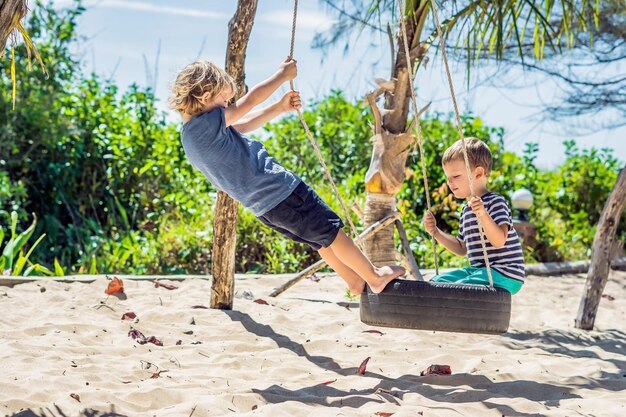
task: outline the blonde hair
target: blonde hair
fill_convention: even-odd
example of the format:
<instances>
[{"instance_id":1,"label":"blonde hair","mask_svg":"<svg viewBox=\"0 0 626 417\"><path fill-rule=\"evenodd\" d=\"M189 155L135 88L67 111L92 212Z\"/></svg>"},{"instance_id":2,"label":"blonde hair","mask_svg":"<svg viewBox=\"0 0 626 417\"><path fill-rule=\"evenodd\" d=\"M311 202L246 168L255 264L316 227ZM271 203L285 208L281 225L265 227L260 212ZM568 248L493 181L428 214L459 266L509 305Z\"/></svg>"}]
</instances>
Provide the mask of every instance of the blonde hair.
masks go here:
<instances>
[{"instance_id":1,"label":"blonde hair","mask_svg":"<svg viewBox=\"0 0 626 417\"><path fill-rule=\"evenodd\" d=\"M465 142L470 168L483 167L485 170L485 175L489 175L491 171L493 163L492 156L489 147L484 142L477 138L473 137L465 138ZM442 160L442 165L444 165L454 161L464 161L462 140L458 140L444 152Z\"/></svg>"},{"instance_id":2,"label":"blonde hair","mask_svg":"<svg viewBox=\"0 0 626 417\"><path fill-rule=\"evenodd\" d=\"M207 61L195 61L182 69L177 75L171 89L171 94L168 101L171 108L183 113L193 115L202 110L202 104L200 100L204 94L208 92L211 98L215 97L227 88L230 88L234 93L236 90L236 86L232 77L222 69Z\"/></svg>"}]
</instances>

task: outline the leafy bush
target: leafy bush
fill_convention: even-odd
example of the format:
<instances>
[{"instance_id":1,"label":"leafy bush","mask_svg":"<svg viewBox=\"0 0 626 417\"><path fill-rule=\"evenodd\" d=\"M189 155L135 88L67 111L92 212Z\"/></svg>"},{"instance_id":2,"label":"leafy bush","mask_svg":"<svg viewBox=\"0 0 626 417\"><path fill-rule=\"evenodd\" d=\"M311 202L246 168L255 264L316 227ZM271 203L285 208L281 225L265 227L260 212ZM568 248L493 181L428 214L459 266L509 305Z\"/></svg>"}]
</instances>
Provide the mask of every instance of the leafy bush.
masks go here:
<instances>
[{"instance_id":1,"label":"leafy bush","mask_svg":"<svg viewBox=\"0 0 626 417\"><path fill-rule=\"evenodd\" d=\"M30 247L26 254L24 251L30 238L33 234L36 224L35 218L29 228L18 234L17 231L18 215L14 210L11 214L10 236L2 247L5 240L5 230L0 225L0 248L2 248L0 259L0 273L7 275L54 275L50 270L38 264L32 263L29 259L34 250L46 235L41 235ZM65 273L55 260L55 266L57 275L62 275Z\"/></svg>"},{"instance_id":2,"label":"leafy bush","mask_svg":"<svg viewBox=\"0 0 626 417\"><path fill-rule=\"evenodd\" d=\"M19 220L27 221L28 216L27 212L21 207L24 207L28 198L26 190L22 181L12 181L8 174L8 172L0 170L0 225L6 225L10 224L11 218L11 213L15 212ZM0 167L6 164L6 161L0 159Z\"/></svg>"},{"instance_id":3,"label":"leafy bush","mask_svg":"<svg viewBox=\"0 0 626 417\"><path fill-rule=\"evenodd\" d=\"M597 224L607 198L612 189L623 162L618 161L609 149L598 150L593 148L580 150L573 141L565 141L566 163L551 171L536 171L533 183L524 183L524 186L533 192L535 201L531 211L531 217L538 227L538 243L532 257L539 261L558 261L589 258ZM626 239L626 213L624 213L617 229L617 239ZM538 150L533 149L527 154L531 160Z\"/></svg>"},{"instance_id":4,"label":"leafy bush","mask_svg":"<svg viewBox=\"0 0 626 417\"><path fill-rule=\"evenodd\" d=\"M177 138L177 127L166 124L164 115L157 112L153 94L133 86L121 96L116 86L93 75L83 76L78 62L70 52L70 46L76 40L75 21L82 9L61 11L38 4L30 16L28 29L51 69L49 79L36 71L18 73L18 106L15 112L7 111L0 114L0 155L8 155L0 181L2 196L10 193L12 201L0 200L0 208L5 211L9 208L40 214L39 231L50 236L38 251L38 257L47 263L58 257L64 265L76 266L78 271L85 268L110 239L127 248L131 241L138 245L134 232L150 220L156 229L161 216L175 209L183 212L194 211L197 206L208 201L207 192L210 188L204 179L187 164ZM0 105L8 109L10 104L9 88L3 88L0 98ZM0 68L0 85L9 86L6 68ZM17 50L19 59L26 59L23 48ZM100 265L116 265L113 259ZM110 256L119 256L117 248Z\"/></svg>"}]
</instances>

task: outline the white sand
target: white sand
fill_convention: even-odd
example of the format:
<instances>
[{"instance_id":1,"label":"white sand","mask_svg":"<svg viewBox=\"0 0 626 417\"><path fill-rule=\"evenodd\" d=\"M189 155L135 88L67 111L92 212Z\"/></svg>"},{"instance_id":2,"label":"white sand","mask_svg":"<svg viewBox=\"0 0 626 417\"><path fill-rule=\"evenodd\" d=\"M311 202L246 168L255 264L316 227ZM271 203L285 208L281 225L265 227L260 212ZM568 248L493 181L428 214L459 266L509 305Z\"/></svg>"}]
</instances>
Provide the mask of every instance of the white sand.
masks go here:
<instances>
[{"instance_id":1,"label":"white sand","mask_svg":"<svg viewBox=\"0 0 626 417\"><path fill-rule=\"evenodd\" d=\"M145 281L124 280L128 300L108 299L105 307L96 308L106 297L103 292L108 282L102 277L92 284L41 281L0 288L0 416L217 416L228 415L287 416L375 416L379 411L399 416L541 416L626 416L626 273L613 273L605 291L616 300L602 300L594 332L584 332L572 327L584 286L584 276L549 278L530 277L522 291L513 298L513 317L509 333L501 336L470 335L380 328L384 335L362 332L370 328L359 321L358 303L345 300L342 280L326 275L319 283L307 279L273 300L267 294L287 278L283 276L238 276L234 312L191 308L195 305L209 305L210 281L194 279L173 283L180 288L171 292ZM162 340L164 346L140 345L128 336L130 326ZM418 376L430 364L451 365L452 376ZM263 306L240 296L246 291L271 303ZM355 374L359 365L366 357L371 357L364 376ZM136 312L138 323L119 320L126 311ZM160 370L160 378L149 378ZM80 403L69 395L78 394Z\"/></svg>"}]
</instances>

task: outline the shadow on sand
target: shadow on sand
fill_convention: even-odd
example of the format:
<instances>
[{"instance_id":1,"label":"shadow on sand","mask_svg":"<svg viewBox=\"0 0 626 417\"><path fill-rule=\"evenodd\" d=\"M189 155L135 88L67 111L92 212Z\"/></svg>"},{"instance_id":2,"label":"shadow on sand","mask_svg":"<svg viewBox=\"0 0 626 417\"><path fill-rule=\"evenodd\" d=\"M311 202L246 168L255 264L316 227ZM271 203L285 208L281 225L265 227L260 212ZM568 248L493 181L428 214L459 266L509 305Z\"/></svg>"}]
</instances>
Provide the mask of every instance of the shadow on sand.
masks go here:
<instances>
[{"instance_id":1,"label":"shadow on sand","mask_svg":"<svg viewBox=\"0 0 626 417\"><path fill-rule=\"evenodd\" d=\"M366 372L366 376L379 380L372 388L343 390L335 388L331 385L318 384L293 390L275 384L264 389L251 389L269 403L278 404L289 401L329 407L345 407L358 408L368 403L399 404L407 394L417 394L432 401L441 403L440 407L429 405L429 409L454 410L454 404L473 403L480 402L486 407L507 416L533 417L538 415L520 412L507 405L500 404L499 398L523 398L529 401L542 403L547 407L558 407L563 399L581 398L573 390L580 386L599 387L614 391L626 391L626 373L605 373L599 378L582 378L575 384L562 385L525 380L511 381L493 381L483 375L469 374L456 374L444 377L407 374L393 379L374 372ZM593 358L613 364L618 370L626 369L626 360L599 357L597 352L587 348L596 347L607 353L624 357L623 350L626 343L626 333L617 329L594 334L571 330L550 329L542 332L511 332L502 336L502 345L511 350L520 350L532 347L540 349L551 355L560 355L572 358ZM276 331L270 326L256 322L247 314L235 311L223 311L231 320L240 323L245 329L261 338L272 339L279 347L289 350L313 365L341 376L354 375L357 367L342 368L332 357L310 355L303 345ZM70 417L57 406L49 408L27 409L5 417ZM77 416L82 417L128 417L116 412L113 405L109 411L85 409Z\"/></svg>"},{"instance_id":2,"label":"shadow on sand","mask_svg":"<svg viewBox=\"0 0 626 417\"><path fill-rule=\"evenodd\" d=\"M36 409L27 409L11 415L6 415L6 417L70 417L70 415L66 414L59 406L55 405L53 407L49 407ZM78 414L71 414L71 417L75 416L80 417L129 417L125 415L115 412L115 408L112 404L110 411L102 411L91 409L84 409Z\"/></svg>"},{"instance_id":3,"label":"shadow on sand","mask_svg":"<svg viewBox=\"0 0 626 417\"><path fill-rule=\"evenodd\" d=\"M272 340L281 348L289 350L310 362L314 365L323 369L335 372L341 375L347 375L356 372L357 367L344 369L332 358L324 356L314 356L310 355L302 344L292 341L289 337L275 332L271 326L259 323L255 321L247 314L236 311L224 311L232 321L238 322L249 332L256 335L261 338L267 338Z\"/></svg>"},{"instance_id":4,"label":"shadow on sand","mask_svg":"<svg viewBox=\"0 0 626 417\"><path fill-rule=\"evenodd\" d=\"M458 410L451 404L482 403L486 408L494 409L505 416L536 417L536 413L528 414L516 410L495 400L502 398L524 398L534 402L542 402L548 407L557 407L561 400L581 397L572 393L572 389L562 386L525 380L517 381L495 382L482 375L460 374L445 377L405 375L393 379L366 371L366 376L379 378L380 382L371 388L359 390L342 390L329 386L320 384L295 390L290 390L275 384L263 390L255 389L251 391L260 395L267 401L274 404L292 401L335 407L345 407L358 408L369 403L387 404L392 403L399 404L406 394L417 394L433 401L442 402L442 407L429 405L428 409L437 409Z\"/></svg>"},{"instance_id":5,"label":"shadow on sand","mask_svg":"<svg viewBox=\"0 0 626 417\"><path fill-rule=\"evenodd\" d=\"M252 392L262 396L267 402L276 404L291 401L334 407L349 407L358 408L367 403L397 403L408 393L416 393L433 401L439 401L445 405L440 408L454 410L446 404L453 404L481 402L487 407L498 410L502 415L528 417L537 415L523 413L506 406L489 400L503 398L524 398L530 401L543 403L549 407L557 407L562 399L580 398L571 387L526 380L495 382L482 375L460 374L445 377L431 376L420 376L409 374L396 378L392 378L373 372L366 372L366 376L378 379L378 383L371 388L359 390L340 390L329 385L319 384L295 390L276 385L263 389L253 389ZM278 346L289 350L316 366L343 376L356 374L357 367L342 368L330 357L310 355L302 344L295 342L286 336L275 332L271 326L258 323L245 313L233 311L224 311L232 320L240 322L245 329L259 337L272 339Z\"/></svg>"},{"instance_id":6,"label":"shadow on sand","mask_svg":"<svg viewBox=\"0 0 626 417\"><path fill-rule=\"evenodd\" d=\"M524 350L531 347L543 350L550 355L567 357L572 359L589 358L600 360L612 364L618 371L612 373L603 370L600 378L589 379L590 385L613 391L621 391L626 390L626 340L626 332L615 329L591 333L575 329L568 330L550 329L541 332L514 332L503 335L503 346L511 350ZM620 358L611 358L601 357L597 348L610 355L618 355ZM589 348L593 347L595 351Z\"/></svg>"}]
</instances>

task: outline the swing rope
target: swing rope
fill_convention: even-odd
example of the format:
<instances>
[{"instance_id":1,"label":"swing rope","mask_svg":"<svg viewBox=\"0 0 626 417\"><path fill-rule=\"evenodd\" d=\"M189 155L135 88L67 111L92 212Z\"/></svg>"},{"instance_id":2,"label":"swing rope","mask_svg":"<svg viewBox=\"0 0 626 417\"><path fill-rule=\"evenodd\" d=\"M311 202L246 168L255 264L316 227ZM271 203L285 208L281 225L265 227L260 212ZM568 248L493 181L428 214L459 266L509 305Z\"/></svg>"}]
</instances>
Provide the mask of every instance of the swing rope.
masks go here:
<instances>
[{"instance_id":1,"label":"swing rope","mask_svg":"<svg viewBox=\"0 0 626 417\"><path fill-rule=\"evenodd\" d=\"M463 155L470 187L470 192L472 196L476 196L467 152L466 144L456 98L450 70L448 62L442 28L440 22L437 8L435 0L431 0L436 26L440 41L440 45L452 101L455 114L456 125L462 142ZM484 234L483 224L478 216L477 221L479 228L479 232L482 246L483 254L489 280L490 287L493 287L493 281L491 267L488 258Z\"/></svg>"},{"instance_id":2,"label":"swing rope","mask_svg":"<svg viewBox=\"0 0 626 417\"><path fill-rule=\"evenodd\" d=\"M413 66L410 57L407 34L403 16L404 16L403 10L404 8L402 0L398 0L398 5L400 17L400 23L403 40L407 70L409 71L409 85L411 92L413 111L416 119L415 128L417 135L417 141L419 149L422 172L427 206L428 211L431 211L431 201L426 168L425 155L423 144L423 136L421 126L419 119L419 114L413 79L414 74ZM433 234L431 238L435 267L435 274L439 276L438 257L436 247L436 240Z\"/></svg>"},{"instance_id":3,"label":"swing rope","mask_svg":"<svg viewBox=\"0 0 626 417\"><path fill-rule=\"evenodd\" d=\"M358 233L350 215L350 212L341 196L323 156L319 146L312 134L305 120L301 110L297 108L297 114L309 140L315 152L319 162L324 172L326 178L332 187L333 191L341 205L346 219L348 222L354 238L358 237ZM291 36L289 58L293 59L295 41L298 0L294 0L294 6ZM293 80L290 80L290 89L295 92ZM361 242L357 240L356 243L362 251L363 247Z\"/></svg>"}]
</instances>

